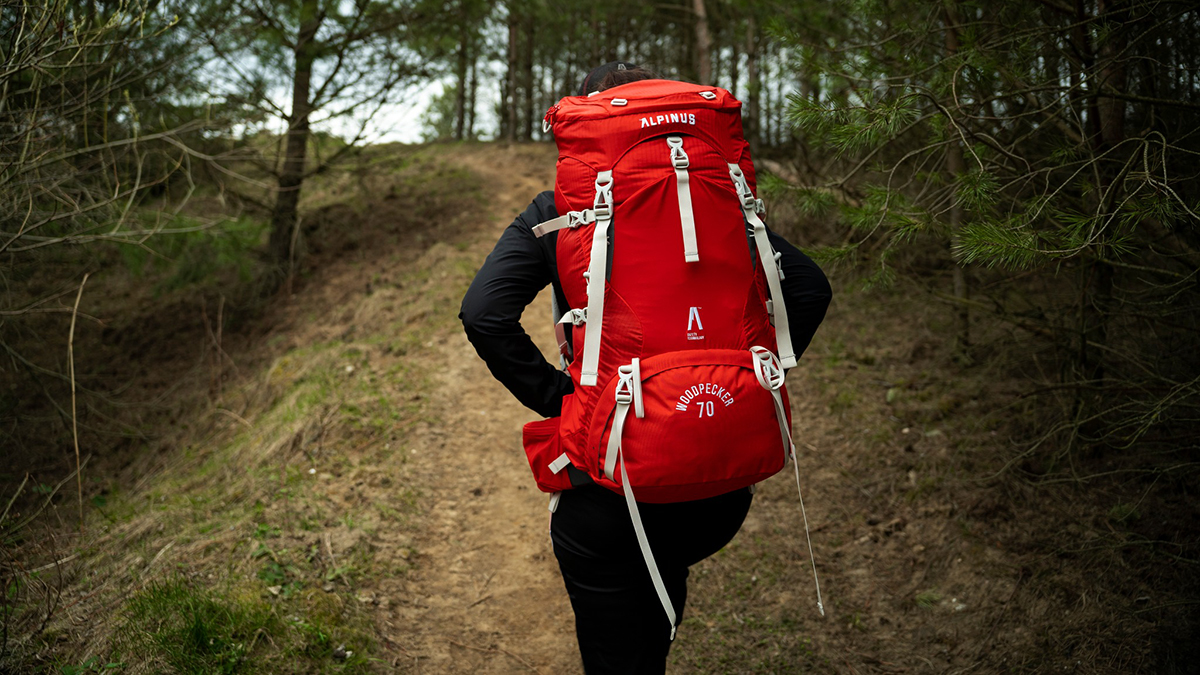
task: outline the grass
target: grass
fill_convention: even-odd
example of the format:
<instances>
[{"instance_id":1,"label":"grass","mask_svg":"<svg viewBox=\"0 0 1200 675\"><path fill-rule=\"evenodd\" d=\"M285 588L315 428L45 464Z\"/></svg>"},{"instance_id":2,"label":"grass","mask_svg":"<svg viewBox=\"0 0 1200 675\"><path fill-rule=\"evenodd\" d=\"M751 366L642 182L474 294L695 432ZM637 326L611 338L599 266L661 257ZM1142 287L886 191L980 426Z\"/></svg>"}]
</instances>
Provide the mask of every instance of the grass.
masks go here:
<instances>
[{"instance_id":1,"label":"grass","mask_svg":"<svg viewBox=\"0 0 1200 675\"><path fill-rule=\"evenodd\" d=\"M0 672L178 672L182 673L377 672L380 668L373 607L358 600L361 590L409 572L414 547L401 548L395 561L375 556L369 543L382 524L395 533L419 526L419 490L406 475L407 435L414 424L432 422L423 404L433 380L425 368L431 342L456 320L445 308L457 301L474 271L458 248L433 243L428 263L372 273L375 266L358 265L375 288L353 305L316 313L302 325L340 326L352 309L365 318L339 337L316 331L314 340L281 333L263 338L255 356L238 356L239 369L206 397L182 396L168 426L147 426L156 439L142 442L131 481L111 480L93 501L87 539L74 552L80 574L62 580L62 588L85 599L74 611L114 617L89 623L85 639L61 612L51 616L48 629L9 641L0 656ZM449 222L472 209L472 178L460 172L435 170L437 159L425 159L414 186L403 169L388 178L401 186L395 206L415 222ZM209 237L178 242L173 264L154 259L124 261L144 283L163 287L158 302L169 302L191 271L220 259L227 240ZM21 632L34 625L37 607L61 591L15 577L2 608L6 626ZM339 496L363 480L388 487L366 502L343 504ZM314 185L315 198L328 206L335 191ZM400 247L411 258L429 245L410 243ZM68 554L59 549L42 555L51 560Z\"/></svg>"},{"instance_id":2,"label":"grass","mask_svg":"<svg viewBox=\"0 0 1200 675\"><path fill-rule=\"evenodd\" d=\"M238 672L262 636L281 633L277 618L264 603L231 601L191 587L182 581L173 580L154 584L134 597L126 606L126 620L122 631L129 658L152 662L157 661L177 672L186 673L217 673L227 675Z\"/></svg>"},{"instance_id":3,"label":"grass","mask_svg":"<svg viewBox=\"0 0 1200 675\"><path fill-rule=\"evenodd\" d=\"M932 609L936 604L942 600L942 594L934 590L926 590L917 594L914 599L916 606L923 609Z\"/></svg>"},{"instance_id":4,"label":"grass","mask_svg":"<svg viewBox=\"0 0 1200 675\"><path fill-rule=\"evenodd\" d=\"M243 283L250 281L259 263L252 255L246 255L265 240L267 229L266 222L242 216L210 222L185 215L170 216L158 212L154 217L160 222L143 224L148 229L156 226L164 228L196 229L196 231L155 238L146 246L125 245L120 248L122 259L134 278L152 280L156 295L207 282L222 273L234 272L235 279ZM170 222L161 222L164 217L171 217Z\"/></svg>"},{"instance_id":5,"label":"grass","mask_svg":"<svg viewBox=\"0 0 1200 675\"><path fill-rule=\"evenodd\" d=\"M343 624L332 628L329 622L346 623L329 609L327 603L309 603L306 613L301 603L280 606L261 599L252 587L233 587L222 590L201 587L179 577L153 583L127 602L115 642L125 661L152 669L165 668L177 673L258 673L293 672L301 665L306 672L368 673L373 639L366 631L348 630ZM350 655L335 659L334 652L344 644L355 647L342 649Z\"/></svg>"}]
</instances>

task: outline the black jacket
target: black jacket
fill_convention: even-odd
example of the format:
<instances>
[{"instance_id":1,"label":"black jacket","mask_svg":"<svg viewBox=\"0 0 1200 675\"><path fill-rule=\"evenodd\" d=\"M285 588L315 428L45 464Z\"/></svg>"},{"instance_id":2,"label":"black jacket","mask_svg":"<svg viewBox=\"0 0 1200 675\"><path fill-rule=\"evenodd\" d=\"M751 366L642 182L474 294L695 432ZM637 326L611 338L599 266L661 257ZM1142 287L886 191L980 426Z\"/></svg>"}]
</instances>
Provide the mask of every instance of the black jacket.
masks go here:
<instances>
[{"instance_id":1,"label":"black jacket","mask_svg":"<svg viewBox=\"0 0 1200 675\"><path fill-rule=\"evenodd\" d=\"M574 390L568 375L547 361L520 324L521 313L548 284L553 284L563 311L568 308L558 283L555 249L557 232L538 239L532 232L534 225L557 217L552 191L539 193L530 205L504 232L476 275L463 301L460 314L467 336L492 373L521 403L545 417L560 415L562 397ZM813 261L781 237L769 231L770 244L780 253L785 278L782 287L794 350L798 357L806 349L823 318L831 298L831 290L826 277ZM550 310L545 308L545 321L552 321Z\"/></svg>"}]
</instances>

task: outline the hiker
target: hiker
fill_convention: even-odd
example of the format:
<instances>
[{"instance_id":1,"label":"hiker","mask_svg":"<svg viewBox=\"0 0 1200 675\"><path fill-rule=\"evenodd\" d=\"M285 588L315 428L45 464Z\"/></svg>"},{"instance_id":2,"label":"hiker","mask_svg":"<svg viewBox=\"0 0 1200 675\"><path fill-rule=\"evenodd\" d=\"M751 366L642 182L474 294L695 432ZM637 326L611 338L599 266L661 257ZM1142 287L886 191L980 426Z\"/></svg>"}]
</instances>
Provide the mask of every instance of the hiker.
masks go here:
<instances>
[{"instance_id":1,"label":"hiker","mask_svg":"<svg viewBox=\"0 0 1200 675\"><path fill-rule=\"evenodd\" d=\"M551 468L558 483L551 520L551 540L573 608L580 651L586 673L663 673L674 630L662 613L666 605L674 609L673 623L678 626L686 599L688 567L724 548L740 528L751 504L752 490L746 486L702 499L664 503L636 502L635 521L630 520L634 501L599 483L584 469L566 461L565 453ZM534 228L558 218L554 191L545 191L505 230L474 279L464 299L460 314L467 336L492 373L521 403L554 423L563 411L563 400L577 390L571 376L548 362L519 323L522 312L547 285L554 285L557 310L564 312L565 329L572 330L570 308L558 270L557 244L568 230L545 233ZM824 316L831 297L830 286L817 264L778 235L766 233L783 274L780 284L791 350L797 357L805 350ZM579 96L658 77L651 72L626 62L613 62L590 71L581 86ZM777 449L780 440L774 412L768 412ZM648 541L653 553L653 565L642 548L638 537ZM619 340L612 327L604 324L605 340ZM745 232L740 237L739 255L746 256ZM702 260L713 252L702 247L697 254ZM790 443L783 412L779 413L785 436ZM698 325L701 307L691 307ZM687 317L689 331L695 328L692 317ZM576 322L576 337L585 330ZM584 358L575 354L573 368ZM582 315L577 301L575 317ZM636 521L645 532L636 533ZM629 426L636 426L631 412Z\"/></svg>"}]
</instances>

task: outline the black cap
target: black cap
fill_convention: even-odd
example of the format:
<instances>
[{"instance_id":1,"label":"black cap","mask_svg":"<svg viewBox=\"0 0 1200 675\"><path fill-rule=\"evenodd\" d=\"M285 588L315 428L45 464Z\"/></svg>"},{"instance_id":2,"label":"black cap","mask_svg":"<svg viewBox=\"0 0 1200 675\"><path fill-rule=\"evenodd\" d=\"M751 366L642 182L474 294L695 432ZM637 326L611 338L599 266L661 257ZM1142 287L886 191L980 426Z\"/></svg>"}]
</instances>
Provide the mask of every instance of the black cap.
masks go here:
<instances>
[{"instance_id":1,"label":"black cap","mask_svg":"<svg viewBox=\"0 0 1200 675\"><path fill-rule=\"evenodd\" d=\"M629 70L639 67L635 64L622 61L612 61L594 69L585 77L580 86L579 95L586 95L597 88L607 74L617 70Z\"/></svg>"}]
</instances>

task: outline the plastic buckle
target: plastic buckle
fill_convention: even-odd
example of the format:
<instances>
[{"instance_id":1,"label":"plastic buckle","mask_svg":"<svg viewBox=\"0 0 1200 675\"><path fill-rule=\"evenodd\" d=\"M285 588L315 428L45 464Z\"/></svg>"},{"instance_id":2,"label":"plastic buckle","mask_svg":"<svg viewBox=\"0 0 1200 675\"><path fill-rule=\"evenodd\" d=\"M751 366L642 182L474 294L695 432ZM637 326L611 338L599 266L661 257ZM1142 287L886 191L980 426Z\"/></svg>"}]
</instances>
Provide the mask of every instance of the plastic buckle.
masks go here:
<instances>
[{"instance_id":1,"label":"plastic buckle","mask_svg":"<svg viewBox=\"0 0 1200 675\"><path fill-rule=\"evenodd\" d=\"M667 143L671 149L670 156L674 169L687 169L690 163L689 158L682 147L683 139L677 136L667 137Z\"/></svg>"},{"instance_id":2,"label":"plastic buckle","mask_svg":"<svg viewBox=\"0 0 1200 675\"><path fill-rule=\"evenodd\" d=\"M572 211L568 213L568 227L573 229L583 225L594 223L596 220L596 215L594 210L586 210L582 211Z\"/></svg>"},{"instance_id":3,"label":"plastic buckle","mask_svg":"<svg viewBox=\"0 0 1200 675\"><path fill-rule=\"evenodd\" d=\"M627 406L633 403L633 383L634 379L633 374L633 368L630 364L618 368L619 377L617 385L615 389L615 399L618 404Z\"/></svg>"},{"instance_id":4,"label":"plastic buckle","mask_svg":"<svg viewBox=\"0 0 1200 675\"><path fill-rule=\"evenodd\" d=\"M743 176L739 179L737 186L738 197L744 210L758 212L758 201L754 196Z\"/></svg>"},{"instance_id":5,"label":"plastic buckle","mask_svg":"<svg viewBox=\"0 0 1200 675\"><path fill-rule=\"evenodd\" d=\"M615 397L618 404L627 405L633 405L636 418L644 418L645 414L641 386L640 359L634 358L630 364L618 367L618 381L615 391Z\"/></svg>"},{"instance_id":6,"label":"plastic buckle","mask_svg":"<svg viewBox=\"0 0 1200 675\"><path fill-rule=\"evenodd\" d=\"M596 220L607 220L611 218L612 214L612 195L611 191L612 179L610 172L604 180L599 174L595 183L596 195L594 202L594 210Z\"/></svg>"},{"instance_id":7,"label":"plastic buckle","mask_svg":"<svg viewBox=\"0 0 1200 675\"><path fill-rule=\"evenodd\" d=\"M592 211L594 217L592 222L611 219L612 213L611 203L607 202L603 203L599 203L599 195Z\"/></svg>"},{"instance_id":8,"label":"plastic buckle","mask_svg":"<svg viewBox=\"0 0 1200 675\"><path fill-rule=\"evenodd\" d=\"M782 252L774 252L774 259L778 275L779 280L782 281L785 279L782 263Z\"/></svg>"},{"instance_id":9,"label":"plastic buckle","mask_svg":"<svg viewBox=\"0 0 1200 675\"><path fill-rule=\"evenodd\" d=\"M753 357L756 377L764 388L773 391L779 390L784 385L785 373L779 358L769 350L760 346L754 346L749 349Z\"/></svg>"},{"instance_id":10,"label":"plastic buckle","mask_svg":"<svg viewBox=\"0 0 1200 675\"><path fill-rule=\"evenodd\" d=\"M761 204L761 200L757 200L752 193L741 169L737 165L733 165L730 170L730 174L731 178L735 184L737 195L743 208L748 210L752 210L756 213L761 213L764 208Z\"/></svg>"}]
</instances>

